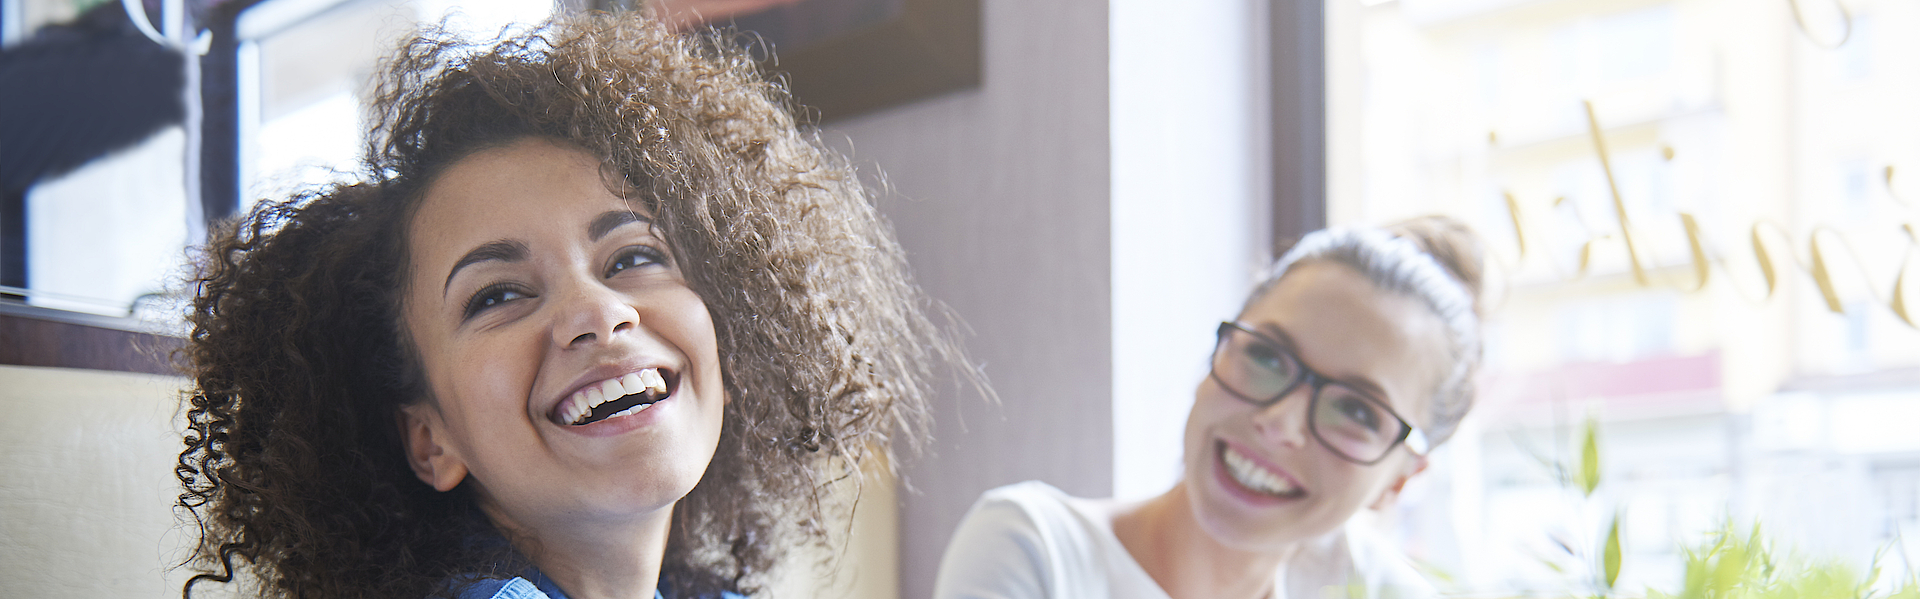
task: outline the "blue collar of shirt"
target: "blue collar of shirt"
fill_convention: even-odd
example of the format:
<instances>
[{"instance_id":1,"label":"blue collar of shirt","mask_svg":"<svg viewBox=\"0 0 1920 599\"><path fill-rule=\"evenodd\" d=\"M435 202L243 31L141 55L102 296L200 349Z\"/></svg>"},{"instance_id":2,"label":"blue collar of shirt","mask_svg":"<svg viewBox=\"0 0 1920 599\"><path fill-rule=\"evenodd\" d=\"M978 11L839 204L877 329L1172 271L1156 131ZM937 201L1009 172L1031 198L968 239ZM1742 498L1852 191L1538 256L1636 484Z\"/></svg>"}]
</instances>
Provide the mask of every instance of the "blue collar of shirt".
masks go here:
<instances>
[{"instance_id":1,"label":"blue collar of shirt","mask_svg":"<svg viewBox=\"0 0 1920 599\"><path fill-rule=\"evenodd\" d=\"M534 570L515 578L482 580L476 581L465 589L458 595L458 599L569 599L567 595L549 578ZM655 599L664 599L664 595L656 589ZM729 599L736 597L728 593Z\"/></svg>"},{"instance_id":2,"label":"blue collar of shirt","mask_svg":"<svg viewBox=\"0 0 1920 599\"><path fill-rule=\"evenodd\" d=\"M570 599L555 583L537 570L531 569L518 577L510 579L493 579L476 581L459 594L458 599ZM731 593L722 593L721 599L746 599L739 595ZM665 599L663 593L656 588L655 599Z\"/></svg>"},{"instance_id":3,"label":"blue collar of shirt","mask_svg":"<svg viewBox=\"0 0 1920 599\"><path fill-rule=\"evenodd\" d=\"M457 595L457 599L570 599L555 581L546 576L536 568L529 565L519 576L508 579L487 579L475 580ZM506 540L497 534L482 534L474 537L470 542L505 545ZM747 599L735 593L722 592L717 599ZM656 588L655 599L666 599L665 594Z\"/></svg>"}]
</instances>

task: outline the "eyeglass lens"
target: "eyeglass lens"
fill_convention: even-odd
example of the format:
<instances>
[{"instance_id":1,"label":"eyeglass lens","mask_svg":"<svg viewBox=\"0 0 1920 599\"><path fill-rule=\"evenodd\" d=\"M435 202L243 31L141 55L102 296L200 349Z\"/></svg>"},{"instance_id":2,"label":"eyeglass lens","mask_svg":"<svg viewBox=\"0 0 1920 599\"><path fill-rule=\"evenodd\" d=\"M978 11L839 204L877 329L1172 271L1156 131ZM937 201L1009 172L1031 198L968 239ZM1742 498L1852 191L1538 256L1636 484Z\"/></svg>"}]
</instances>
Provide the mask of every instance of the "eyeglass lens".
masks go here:
<instances>
[{"instance_id":1,"label":"eyeglass lens","mask_svg":"<svg viewBox=\"0 0 1920 599\"><path fill-rule=\"evenodd\" d=\"M1323 381L1312 400L1310 426L1315 437L1328 448L1352 460L1368 463L1379 460L1399 442L1404 424L1376 400L1339 382ZM1308 375L1306 368L1290 351L1243 329L1227 325L1222 327L1222 338L1213 362L1213 375L1230 391L1246 400L1262 405L1270 405Z\"/></svg>"}]
</instances>

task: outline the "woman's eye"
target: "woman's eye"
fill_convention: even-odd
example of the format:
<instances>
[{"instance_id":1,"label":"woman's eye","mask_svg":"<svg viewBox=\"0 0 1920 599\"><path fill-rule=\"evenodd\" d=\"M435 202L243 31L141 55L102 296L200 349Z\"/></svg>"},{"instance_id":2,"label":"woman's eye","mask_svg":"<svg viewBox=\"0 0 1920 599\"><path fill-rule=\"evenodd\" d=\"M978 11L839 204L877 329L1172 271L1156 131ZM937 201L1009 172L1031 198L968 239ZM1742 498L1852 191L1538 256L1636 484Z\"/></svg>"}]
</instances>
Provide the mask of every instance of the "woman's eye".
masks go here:
<instances>
[{"instance_id":1,"label":"woman's eye","mask_svg":"<svg viewBox=\"0 0 1920 599\"><path fill-rule=\"evenodd\" d=\"M1339 399L1336 408L1349 420L1371 431L1378 431L1381 419L1374 408L1365 401L1356 397L1348 396Z\"/></svg>"},{"instance_id":2,"label":"woman's eye","mask_svg":"<svg viewBox=\"0 0 1920 599\"><path fill-rule=\"evenodd\" d=\"M1284 361L1282 352L1270 346L1256 343L1248 346L1246 350L1247 357L1253 364L1266 369L1276 371L1284 371Z\"/></svg>"},{"instance_id":3,"label":"woman's eye","mask_svg":"<svg viewBox=\"0 0 1920 599\"><path fill-rule=\"evenodd\" d=\"M666 259L663 253L653 248L642 246L634 246L622 250L608 267L606 276L611 277L629 269L637 268L650 265L666 265Z\"/></svg>"},{"instance_id":4,"label":"woman's eye","mask_svg":"<svg viewBox=\"0 0 1920 599\"><path fill-rule=\"evenodd\" d=\"M464 317L470 318L485 310L510 302L531 297L527 294L511 286L495 285L483 289L473 295L468 301L464 310Z\"/></svg>"}]
</instances>

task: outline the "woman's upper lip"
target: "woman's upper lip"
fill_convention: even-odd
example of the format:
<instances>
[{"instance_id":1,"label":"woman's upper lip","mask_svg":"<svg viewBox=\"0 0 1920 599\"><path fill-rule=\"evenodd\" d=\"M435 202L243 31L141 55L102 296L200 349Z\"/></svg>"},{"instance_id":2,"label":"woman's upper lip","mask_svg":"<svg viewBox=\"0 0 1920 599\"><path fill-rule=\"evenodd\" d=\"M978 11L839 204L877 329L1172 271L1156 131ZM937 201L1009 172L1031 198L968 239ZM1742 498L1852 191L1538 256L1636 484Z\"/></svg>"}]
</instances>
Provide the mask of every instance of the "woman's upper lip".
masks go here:
<instances>
[{"instance_id":1,"label":"woman's upper lip","mask_svg":"<svg viewBox=\"0 0 1920 599\"><path fill-rule=\"evenodd\" d=\"M640 358L634 360L617 362L593 367L583 372L562 392L546 400L541 407L543 412L551 412L570 397L589 386L651 368L657 368L672 373L678 373L678 367L660 360ZM670 385L673 381L674 377L666 377Z\"/></svg>"},{"instance_id":2,"label":"woman's upper lip","mask_svg":"<svg viewBox=\"0 0 1920 599\"><path fill-rule=\"evenodd\" d=\"M1284 478L1294 486L1305 491L1306 487L1299 478L1291 474L1289 470L1279 466L1262 454L1253 450L1247 445L1222 437L1220 441L1241 455L1246 457L1262 467L1267 469L1279 476Z\"/></svg>"}]
</instances>

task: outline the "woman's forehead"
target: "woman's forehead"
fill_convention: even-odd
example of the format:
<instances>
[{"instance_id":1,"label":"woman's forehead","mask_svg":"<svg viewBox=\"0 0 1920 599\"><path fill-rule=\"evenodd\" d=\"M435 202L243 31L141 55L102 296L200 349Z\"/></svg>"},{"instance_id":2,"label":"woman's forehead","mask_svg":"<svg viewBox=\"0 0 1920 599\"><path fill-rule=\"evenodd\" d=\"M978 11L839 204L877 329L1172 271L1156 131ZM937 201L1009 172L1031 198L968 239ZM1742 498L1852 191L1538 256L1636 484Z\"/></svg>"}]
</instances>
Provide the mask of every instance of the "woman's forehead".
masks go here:
<instances>
[{"instance_id":1,"label":"woman's forehead","mask_svg":"<svg viewBox=\"0 0 1920 599\"><path fill-rule=\"evenodd\" d=\"M538 138L528 138L508 145L480 150L448 166L427 188L411 227L417 232L486 235L491 231L538 227L569 216L594 215L613 209L626 210L651 218L643 202L629 202L610 190L600 163L584 151Z\"/></svg>"}]
</instances>

